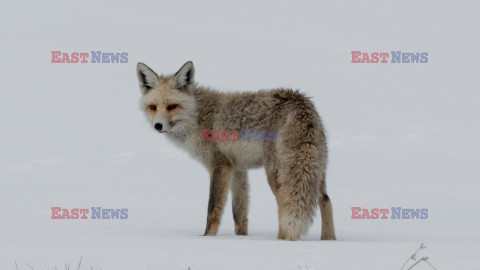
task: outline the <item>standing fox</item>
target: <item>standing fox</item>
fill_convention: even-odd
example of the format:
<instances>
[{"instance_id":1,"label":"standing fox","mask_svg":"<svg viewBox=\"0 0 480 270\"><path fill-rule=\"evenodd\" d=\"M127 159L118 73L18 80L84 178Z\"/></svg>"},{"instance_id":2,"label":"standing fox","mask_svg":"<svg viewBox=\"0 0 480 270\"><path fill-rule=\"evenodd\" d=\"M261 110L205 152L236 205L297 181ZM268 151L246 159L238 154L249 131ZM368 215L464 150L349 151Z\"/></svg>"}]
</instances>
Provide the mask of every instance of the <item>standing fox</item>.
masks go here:
<instances>
[{"instance_id":1,"label":"standing fox","mask_svg":"<svg viewBox=\"0 0 480 270\"><path fill-rule=\"evenodd\" d=\"M263 166L266 170L267 180L277 200L279 222L278 239L295 241L299 239L301 234L306 234L315 217L317 206L320 205L322 220L321 240L335 240L331 200L326 191L327 144L322 122L311 101L300 92L287 89L263 90L258 92L232 93L222 93L198 86L194 81L194 64L189 60L175 74L167 76L159 76L142 62L137 64L137 74L142 95L141 106L148 120L157 131L164 134L172 141L183 148L204 165L210 173L210 191L205 235L216 235L220 222L229 189L231 190L236 235L247 235L248 223L249 185L247 181L247 169ZM275 131L275 140L242 140L243 132L236 132L237 137L227 140L205 140L204 130L217 131L264 130Z\"/></svg>"}]
</instances>

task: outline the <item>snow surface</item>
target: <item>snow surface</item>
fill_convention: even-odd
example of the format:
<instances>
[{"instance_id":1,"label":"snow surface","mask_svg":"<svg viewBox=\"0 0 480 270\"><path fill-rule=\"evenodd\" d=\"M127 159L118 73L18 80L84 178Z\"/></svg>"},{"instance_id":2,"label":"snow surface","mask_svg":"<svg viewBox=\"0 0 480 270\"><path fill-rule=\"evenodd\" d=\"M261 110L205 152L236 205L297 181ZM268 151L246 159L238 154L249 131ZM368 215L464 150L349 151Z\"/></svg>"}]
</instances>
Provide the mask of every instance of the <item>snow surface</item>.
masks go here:
<instances>
[{"instance_id":1,"label":"snow surface","mask_svg":"<svg viewBox=\"0 0 480 270\"><path fill-rule=\"evenodd\" d=\"M82 269L291 269L398 269L423 241L427 247L417 257L428 256L430 263L439 269L480 269L479 152L480 20L479 1L206 1L130 1L30 1L5 1L0 10L1 61L0 102L0 269L47 269L64 269L67 263L75 270L82 255ZM174 73L186 60L192 60L196 68L196 81L226 91L281 87L299 88L313 98L328 130L330 153L327 184L332 199L338 241L320 241L320 218L300 242L276 241L277 225L276 204L262 170L250 171L251 197L249 237L235 237L230 207L225 211L218 237L203 237L207 208L209 179L205 168L151 129L138 107L140 93L135 73L136 62L142 61L160 73ZM428 64L350 64L352 50L388 52L392 50L429 53ZM67 52L128 52L128 64L50 64L52 49ZM128 208L129 218L125 220L51 220L52 206L67 208ZM352 206L367 208L429 208L427 220L351 220ZM414 269L431 269L422 263Z\"/></svg>"}]
</instances>

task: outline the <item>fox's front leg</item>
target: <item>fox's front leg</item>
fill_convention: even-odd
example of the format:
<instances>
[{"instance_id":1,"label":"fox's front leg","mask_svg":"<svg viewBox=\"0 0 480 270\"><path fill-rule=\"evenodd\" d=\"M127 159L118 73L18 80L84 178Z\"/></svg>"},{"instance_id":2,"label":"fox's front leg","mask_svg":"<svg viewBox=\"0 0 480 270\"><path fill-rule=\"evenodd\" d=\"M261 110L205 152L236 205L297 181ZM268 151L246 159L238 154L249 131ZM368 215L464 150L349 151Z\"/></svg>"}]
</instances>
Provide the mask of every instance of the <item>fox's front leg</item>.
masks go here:
<instances>
[{"instance_id":1,"label":"fox's front leg","mask_svg":"<svg viewBox=\"0 0 480 270\"><path fill-rule=\"evenodd\" d=\"M238 170L234 172L231 184L232 198L232 204L233 216L235 224L235 234L240 235L248 235L248 211L249 197L248 193L249 189L249 185L247 179L247 171L238 171Z\"/></svg>"},{"instance_id":2,"label":"fox's front leg","mask_svg":"<svg viewBox=\"0 0 480 270\"><path fill-rule=\"evenodd\" d=\"M227 198L229 188L229 184L233 169L233 167L230 163L226 163L221 165L217 165L211 172L210 189L210 193L208 207L207 223L205 233L204 235L209 236L216 235L219 227L221 217L223 213L223 209Z\"/></svg>"}]
</instances>

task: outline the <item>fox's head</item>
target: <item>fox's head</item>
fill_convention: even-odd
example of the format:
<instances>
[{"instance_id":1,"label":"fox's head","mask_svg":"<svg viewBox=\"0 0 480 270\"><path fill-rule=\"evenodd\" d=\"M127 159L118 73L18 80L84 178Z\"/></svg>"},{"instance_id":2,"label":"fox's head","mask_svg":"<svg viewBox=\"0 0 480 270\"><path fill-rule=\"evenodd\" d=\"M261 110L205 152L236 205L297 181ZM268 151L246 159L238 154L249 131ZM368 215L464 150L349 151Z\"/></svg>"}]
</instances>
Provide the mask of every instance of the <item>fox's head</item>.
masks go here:
<instances>
[{"instance_id":1,"label":"fox's head","mask_svg":"<svg viewBox=\"0 0 480 270\"><path fill-rule=\"evenodd\" d=\"M165 132L170 133L180 132L195 120L197 111L195 99L193 95L193 91L195 87L194 78L194 68L193 64L190 60L182 66L175 74L166 76L163 75L159 76L147 66L142 63L137 63L137 74L142 95L141 102L141 108L145 113L148 120L157 131L161 133Z\"/></svg>"}]
</instances>

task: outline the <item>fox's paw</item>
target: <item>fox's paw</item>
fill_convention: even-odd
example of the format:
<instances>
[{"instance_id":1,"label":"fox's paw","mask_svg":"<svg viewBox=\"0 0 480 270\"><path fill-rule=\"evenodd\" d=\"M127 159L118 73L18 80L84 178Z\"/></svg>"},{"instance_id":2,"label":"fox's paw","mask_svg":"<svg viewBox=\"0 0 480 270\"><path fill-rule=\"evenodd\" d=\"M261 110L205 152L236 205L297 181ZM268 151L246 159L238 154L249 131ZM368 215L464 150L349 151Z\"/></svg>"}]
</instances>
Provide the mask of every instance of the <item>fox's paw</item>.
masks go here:
<instances>
[{"instance_id":1,"label":"fox's paw","mask_svg":"<svg viewBox=\"0 0 480 270\"><path fill-rule=\"evenodd\" d=\"M248 235L248 230L245 228L240 228L235 230L235 234L238 235L244 236Z\"/></svg>"},{"instance_id":2,"label":"fox's paw","mask_svg":"<svg viewBox=\"0 0 480 270\"><path fill-rule=\"evenodd\" d=\"M332 235L327 234L325 235L322 234L321 236L321 240L336 240L336 238L334 234Z\"/></svg>"},{"instance_id":3,"label":"fox's paw","mask_svg":"<svg viewBox=\"0 0 480 270\"><path fill-rule=\"evenodd\" d=\"M217 234L218 228L219 227L213 228L210 227L210 228L207 227L203 236L215 236Z\"/></svg>"}]
</instances>

